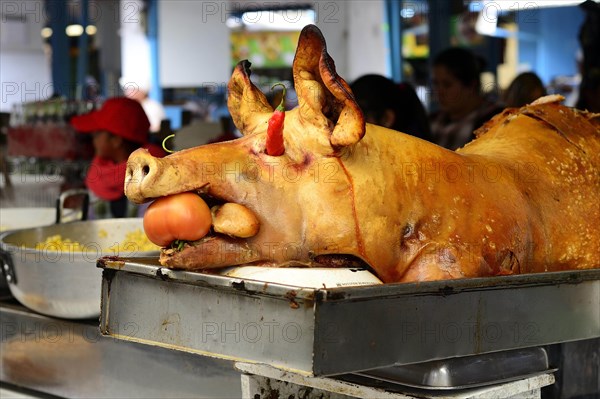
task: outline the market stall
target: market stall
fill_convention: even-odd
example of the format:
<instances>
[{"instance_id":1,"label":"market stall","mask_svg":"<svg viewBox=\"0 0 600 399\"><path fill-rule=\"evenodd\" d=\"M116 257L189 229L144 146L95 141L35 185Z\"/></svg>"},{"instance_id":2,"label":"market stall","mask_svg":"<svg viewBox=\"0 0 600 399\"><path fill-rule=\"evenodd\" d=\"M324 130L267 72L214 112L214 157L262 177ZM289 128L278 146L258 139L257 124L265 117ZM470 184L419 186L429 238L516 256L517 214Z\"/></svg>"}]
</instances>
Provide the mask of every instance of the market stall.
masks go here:
<instances>
[{"instance_id":1,"label":"market stall","mask_svg":"<svg viewBox=\"0 0 600 399\"><path fill-rule=\"evenodd\" d=\"M346 82L338 76L319 29L310 25L302 31L293 69L300 107L291 110L273 109L250 79L250 62L239 62L230 81L229 107L243 138L159 157L139 148L126 159L124 189L128 200L140 204L152 201L144 217L144 236L160 247L152 254L104 250L107 244L122 240L117 225L89 231L66 228L74 239L97 243L95 255L69 248L67 258L44 263L35 259L56 253L37 245L61 226L8 233L2 236L2 269L12 294L22 305L46 316L35 314L9 300L2 307L2 380L12 385L63 396L237 396L257 398L363 397L416 398L541 398L544 387L564 386L567 373L584 376L583 396L598 394L596 352L583 353L578 369L554 358L555 350L579 342L596 344L600 338L600 276L598 246L597 116L563 107L559 96L546 96L523 108L506 110L486 126L475 143L455 153L410 136L367 123ZM93 314L72 316L85 321L64 321L70 313L56 313L65 301L22 290L32 284L50 283L61 298L74 288L93 294ZM252 267L283 271L276 277L243 274ZM95 278L74 278L79 259ZM49 341L63 342L63 331L69 331L67 348ZM84 288L84 279L99 291ZM575 394L561 387L564 398ZM64 364L77 365L63 374ZM28 342L30 335L45 337ZM94 319L99 314L99 334Z\"/></svg>"}]
</instances>

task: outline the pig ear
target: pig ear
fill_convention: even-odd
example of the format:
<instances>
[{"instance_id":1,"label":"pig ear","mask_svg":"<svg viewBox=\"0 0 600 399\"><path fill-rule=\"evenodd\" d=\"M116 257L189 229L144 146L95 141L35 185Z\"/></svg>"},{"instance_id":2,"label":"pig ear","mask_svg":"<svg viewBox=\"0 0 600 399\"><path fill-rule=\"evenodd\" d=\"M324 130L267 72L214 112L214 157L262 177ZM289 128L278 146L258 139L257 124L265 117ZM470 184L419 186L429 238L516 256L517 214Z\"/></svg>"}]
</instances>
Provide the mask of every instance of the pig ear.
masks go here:
<instances>
[{"instance_id":1,"label":"pig ear","mask_svg":"<svg viewBox=\"0 0 600 399\"><path fill-rule=\"evenodd\" d=\"M357 143L363 136L365 132L365 124L363 114L356 102L349 86L336 72L334 62L327 52L325 40L319 29L313 25L308 25L301 32L293 65L293 76L298 99L300 115L303 119L318 127L329 135L330 144L334 147L348 146Z\"/></svg>"},{"instance_id":2,"label":"pig ear","mask_svg":"<svg viewBox=\"0 0 600 399\"><path fill-rule=\"evenodd\" d=\"M250 69L251 63L246 60L239 62L236 67L228 84L228 107L233 120L237 128L244 134L252 133L258 125L267 121L273 110L265 96L250 80Z\"/></svg>"}]
</instances>

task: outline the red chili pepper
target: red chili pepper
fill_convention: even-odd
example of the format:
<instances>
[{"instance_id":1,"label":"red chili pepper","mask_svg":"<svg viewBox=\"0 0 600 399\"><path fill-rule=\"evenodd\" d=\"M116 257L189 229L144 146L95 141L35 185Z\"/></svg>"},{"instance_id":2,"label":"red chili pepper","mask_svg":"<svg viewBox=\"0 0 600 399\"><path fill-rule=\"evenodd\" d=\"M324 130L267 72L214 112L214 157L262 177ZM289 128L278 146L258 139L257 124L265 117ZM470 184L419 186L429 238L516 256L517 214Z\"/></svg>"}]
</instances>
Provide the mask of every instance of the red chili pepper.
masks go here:
<instances>
[{"instance_id":1,"label":"red chili pepper","mask_svg":"<svg viewBox=\"0 0 600 399\"><path fill-rule=\"evenodd\" d=\"M279 85L283 87L283 91L281 103L277 107L268 121L266 144L266 154L273 156L281 156L285 151L283 136L283 129L285 116L284 99L285 101L286 88L282 83L274 84L271 89Z\"/></svg>"}]
</instances>

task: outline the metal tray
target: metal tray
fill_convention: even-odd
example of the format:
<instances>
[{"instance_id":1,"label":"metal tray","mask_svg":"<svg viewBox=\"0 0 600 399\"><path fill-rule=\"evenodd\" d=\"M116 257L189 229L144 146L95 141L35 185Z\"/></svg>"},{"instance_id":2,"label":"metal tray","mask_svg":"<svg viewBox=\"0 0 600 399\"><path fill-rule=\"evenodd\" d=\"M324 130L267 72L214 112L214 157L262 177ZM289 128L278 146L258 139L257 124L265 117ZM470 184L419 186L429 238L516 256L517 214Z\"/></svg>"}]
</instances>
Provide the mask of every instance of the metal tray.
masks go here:
<instances>
[{"instance_id":1,"label":"metal tray","mask_svg":"<svg viewBox=\"0 0 600 399\"><path fill-rule=\"evenodd\" d=\"M557 371L550 368L547 355L544 348L535 348L528 348L455 358L371 370L356 373L365 377L419 389L436 390L447 390L468 389L504 383L537 375Z\"/></svg>"},{"instance_id":2,"label":"metal tray","mask_svg":"<svg viewBox=\"0 0 600 399\"><path fill-rule=\"evenodd\" d=\"M237 361L263 364L309 376L334 375L387 367L600 337L600 269L416 283L318 289L298 287L202 273L169 270L158 266L157 260L102 258L97 263L103 270L101 333L117 338Z\"/></svg>"}]
</instances>

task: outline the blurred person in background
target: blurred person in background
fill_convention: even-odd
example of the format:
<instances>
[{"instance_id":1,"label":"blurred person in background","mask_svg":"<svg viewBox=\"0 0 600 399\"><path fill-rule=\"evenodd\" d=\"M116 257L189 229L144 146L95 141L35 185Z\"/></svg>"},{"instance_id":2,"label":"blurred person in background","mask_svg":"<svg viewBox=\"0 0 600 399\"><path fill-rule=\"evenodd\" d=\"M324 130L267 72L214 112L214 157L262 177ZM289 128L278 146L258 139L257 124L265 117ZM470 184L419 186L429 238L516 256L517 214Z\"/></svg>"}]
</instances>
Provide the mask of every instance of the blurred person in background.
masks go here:
<instances>
[{"instance_id":1,"label":"blurred person in background","mask_svg":"<svg viewBox=\"0 0 600 399\"><path fill-rule=\"evenodd\" d=\"M125 96L139 102L142 106L150 122L150 134L160 133L162 121L167 119L165 108L161 103L150 98L149 94L151 87L150 83L148 79L137 79L129 77L121 77L120 82Z\"/></svg>"},{"instance_id":2,"label":"blurred person in background","mask_svg":"<svg viewBox=\"0 0 600 399\"><path fill-rule=\"evenodd\" d=\"M412 86L406 83L397 84L384 76L373 74L369 74L360 77L351 84L351 89L358 104L363 112L366 122L399 131L431 142L431 135L426 111Z\"/></svg>"},{"instance_id":3,"label":"blurred person in background","mask_svg":"<svg viewBox=\"0 0 600 399\"><path fill-rule=\"evenodd\" d=\"M581 63L580 65L581 79L579 97L576 104L576 108L593 112L600 112L600 3L591 1L581 3L580 8L585 11L585 19L579 31L579 40L582 51Z\"/></svg>"},{"instance_id":4,"label":"blurred person in background","mask_svg":"<svg viewBox=\"0 0 600 399\"><path fill-rule=\"evenodd\" d=\"M486 98L482 93L480 78L485 62L468 49L457 47L452 47L443 51L436 56L433 61L432 80L433 90L439 105L439 110L430 115L430 121L434 142L448 149L455 150L463 146L474 138L474 131L503 109L500 105Z\"/></svg>"},{"instance_id":5,"label":"blurred person in background","mask_svg":"<svg viewBox=\"0 0 600 399\"><path fill-rule=\"evenodd\" d=\"M127 159L132 152L141 147L146 148L153 155L159 157L166 155L162 148L148 142L150 124L142 106L137 101L124 97L115 97L105 101L99 110L71 118L71 124L76 131L93 135L93 143L95 154L85 179L85 184L90 193L90 218L114 218L139 216L140 211L134 204L130 203L124 193L124 185Z\"/></svg>"},{"instance_id":6,"label":"blurred person in background","mask_svg":"<svg viewBox=\"0 0 600 399\"><path fill-rule=\"evenodd\" d=\"M503 98L504 106L517 108L529 104L539 98L546 95L546 88L538 75L533 72L525 72L518 75L511 83L503 94Z\"/></svg>"},{"instance_id":7,"label":"blurred person in background","mask_svg":"<svg viewBox=\"0 0 600 399\"><path fill-rule=\"evenodd\" d=\"M582 81L579 91L579 99L576 105L576 108L596 113L600 113L600 68L595 68L589 70Z\"/></svg>"}]
</instances>

